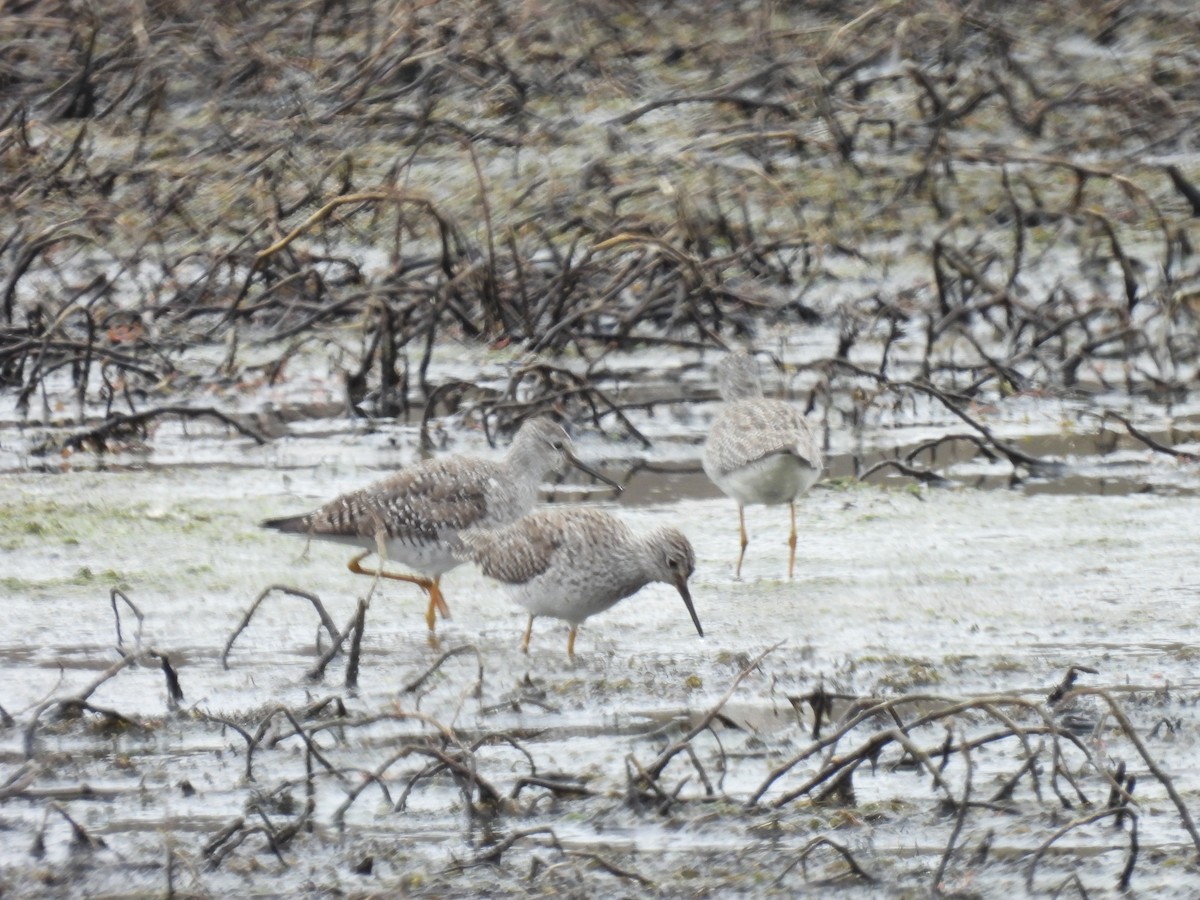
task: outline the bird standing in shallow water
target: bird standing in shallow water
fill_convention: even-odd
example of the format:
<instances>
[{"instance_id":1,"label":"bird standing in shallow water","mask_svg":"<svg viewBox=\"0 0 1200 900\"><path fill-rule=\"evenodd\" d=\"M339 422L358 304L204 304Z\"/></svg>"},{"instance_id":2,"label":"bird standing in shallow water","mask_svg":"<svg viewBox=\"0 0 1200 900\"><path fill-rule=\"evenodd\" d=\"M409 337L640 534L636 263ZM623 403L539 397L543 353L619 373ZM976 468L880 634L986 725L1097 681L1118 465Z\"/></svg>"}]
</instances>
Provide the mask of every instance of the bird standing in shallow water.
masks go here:
<instances>
[{"instance_id":1,"label":"bird standing in shallow water","mask_svg":"<svg viewBox=\"0 0 1200 900\"><path fill-rule=\"evenodd\" d=\"M430 596L426 619L430 631L434 630L437 610L446 618L450 615L440 588L440 576L461 563L450 550L457 530L475 527L496 527L519 518L534 506L542 477L568 463L619 490L620 486L582 463L575 455L573 443L561 426L544 417L527 420L519 429L505 458L497 461L454 455L420 462L363 489L339 496L311 513L265 521L262 526L288 533L367 548L348 563L351 572L414 583ZM373 551L383 560L395 560L420 574L409 575L362 568L361 561Z\"/></svg>"},{"instance_id":2,"label":"bird standing in shallow water","mask_svg":"<svg viewBox=\"0 0 1200 900\"><path fill-rule=\"evenodd\" d=\"M824 464L817 431L801 413L785 401L763 397L756 359L746 353L733 353L721 360L717 368L719 389L724 405L711 426L703 454L703 467L710 480L738 503L741 546L737 566L738 576L749 540L745 529L744 506L748 504L789 504L791 519L788 577L793 577L797 536L794 503L818 480Z\"/></svg>"},{"instance_id":3,"label":"bird standing in shallow water","mask_svg":"<svg viewBox=\"0 0 1200 900\"><path fill-rule=\"evenodd\" d=\"M602 510L581 508L552 508L537 511L497 530L471 529L460 534L462 556L477 563L484 574L509 586L514 600L530 613L521 649L527 653L534 619L539 615L559 618L569 622L568 655L574 658L574 644L579 624L655 581L675 585L701 638L703 631L691 599L687 581L695 567L695 554L686 537L674 528L661 528L639 536L615 516Z\"/></svg>"}]
</instances>

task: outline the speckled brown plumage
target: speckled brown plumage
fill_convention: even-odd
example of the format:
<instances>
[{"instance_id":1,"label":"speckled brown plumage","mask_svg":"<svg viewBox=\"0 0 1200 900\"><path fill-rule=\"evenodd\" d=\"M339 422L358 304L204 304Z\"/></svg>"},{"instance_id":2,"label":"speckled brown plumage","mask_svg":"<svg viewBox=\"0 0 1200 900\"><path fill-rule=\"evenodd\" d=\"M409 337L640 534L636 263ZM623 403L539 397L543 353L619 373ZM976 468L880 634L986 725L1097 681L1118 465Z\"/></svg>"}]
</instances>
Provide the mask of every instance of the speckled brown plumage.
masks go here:
<instances>
[{"instance_id":1,"label":"speckled brown plumage","mask_svg":"<svg viewBox=\"0 0 1200 900\"><path fill-rule=\"evenodd\" d=\"M382 532L388 540L418 545L438 542L441 532L508 521L519 504L518 498L498 495L503 489L503 484L495 484L502 463L453 456L423 461L365 488L338 497L309 514L263 523L279 530L328 539L373 545L377 533Z\"/></svg>"},{"instance_id":2,"label":"speckled brown plumage","mask_svg":"<svg viewBox=\"0 0 1200 900\"><path fill-rule=\"evenodd\" d=\"M533 508L541 480L547 473L569 463L610 484L614 484L576 459L572 442L561 426L548 419L531 419L521 426L506 457L498 460L453 456L418 462L400 472L360 490L339 496L311 513L269 520L262 525L288 533L358 546L368 551L350 562L351 571L417 583L431 595L427 620L432 631L435 607L448 614L439 586L440 576L461 562L451 551L450 543L459 530L474 527L494 527L514 520ZM358 564L368 552L382 550L387 559L404 564L420 574L412 576L365 569Z\"/></svg>"},{"instance_id":3,"label":"speckled brown plumage","mask_svg":"<svg viewBox=\"0 0 1200 900\"><path fill-rule=\"evenodd\" d=\"M695 554L686 537L674 528L661 528L644 535L635 534L624 522L604 510L582 508L553 508L540 510L495 530L473 529L461 533L461 555L477 563L485 575L508 585L514 600L528 610L530 617L522 648L527 651L532 622L537 615L560 618L571 624L568 651L572 655L578 625L590 616L608 608L655 580L676 586L699 633L703 633L686 584L695 567Z\"/></svg>"}]
</instances>

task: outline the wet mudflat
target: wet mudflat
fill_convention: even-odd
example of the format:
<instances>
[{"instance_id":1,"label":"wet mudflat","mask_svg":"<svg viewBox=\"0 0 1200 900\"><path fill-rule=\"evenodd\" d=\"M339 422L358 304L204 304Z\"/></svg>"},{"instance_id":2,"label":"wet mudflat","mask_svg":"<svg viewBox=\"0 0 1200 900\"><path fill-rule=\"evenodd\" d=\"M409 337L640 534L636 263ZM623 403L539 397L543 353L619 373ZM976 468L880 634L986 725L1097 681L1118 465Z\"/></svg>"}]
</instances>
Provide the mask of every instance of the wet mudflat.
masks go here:
<instances>
[{"instance_id":1,"label":"wet mudflat","mask_svg":"<svg viewBox=\"0 0 1200 900\"><path fill-rule=\"evenodd\" d=\"M38 0L0 23L0 561L0 892L17 896L642 895L843 893L850 896L1193 895L1200 872L1196 583L1200 242L1195 3L1039 4L1017 17L1006 4L571 4L555 13L531 3L95 4L72 11ZM584 624L571 662L562 623L539 621L528 657L518 651L525 615L472 568L455 569L443 584L453 613L430 642L416 589L350 575L345 550L261 531L261 519L306 510L432 452L500 453L521 421L537 414L569 423L584 457L627 486L621 498L573 479L545 485L545 503L599 503L638 527L679 526L698 551L693 593L707 636L698 638L676 593L657 585ZM749 556L736 578L737 511L699 472L700 443L715 409L714 362L728 349L757 348L770 392L804 408L825 441L827 477L798 507L802 549L795 579L785 579L787 509L749 510Z\"/></svg>"},{"instance_id":2,"label":"wet mudflat","mask_svg":"<svg viewBox=\"0 0 1200 900\"><path fill-rule=\"evenodd\" d=\"M344 655L316 683L306 677L328 640L309 601L283 592L270 595L221 663L226 642L257 595L273 584L317 594L339 628L350 622L372 583L345 570L345 550L259 531L258 519L307 505L361 480L367 471L258 465L249 449L239 465L6 476L6 623L0 654L7 712L4 877L32 892L177 892L338 891L554 889L771 892L822 882L867 896L930 886L979 891L1053 887L1077 875L1088 891L1112 890L1129 858L1130 834L1107 817L1068 833L1033 865L1037 848L1073 819L1103 811L1118 762L1137 772L1139 889L1187 895L1195 850L1175 807L1106 706L1111 697L1188 807L1200 796L1195 757L1198 617L1190 558L1195 499L1154 494L1109 496L826 484L799 507L802 556L795 580L786 581L785 511L751 510L751 546L742 578L733 577L737 535L735 508L722 498L620 503L619 512L639 528L671 522L687 530L700 559L692 590L708 636L698 639L675 592L656 585L582 626L575 663L567 659L563 624L539 619L529 656L518 651L525 615L477 572L460 567L443 584L454 615L429 643L417 590L386 583L371 594L355 690L344 687ZM927 753L941 785L897 744L884 745L838 793L787 798L829 762L818 754L771 781L772 772L813 745L813 694L823 688L841 720L855 698L902 701L901 722L974 698L983 704L911 732L912 747ZM178 709L169 709L164 676L149 658L103 682L78 717L50 708L31 726L38 704L74 695L119 660L110 588L117 587L125 652L151 648L168 656L184 691ZM717 706L720 714L647 786L637 778ZM1067 709L1045 702L1072 665L1092 667ZM1006 729L1029 734L988 743L941 760L941 745ZM839 741L841 755L897 724L879 714ZM270 836L303 818L302 830L273 855ZM850 853L862 876L831 846L808 846L825 837ZM1070 737L1046 736L1041 714ZM458 760L467 774L432 756L433 750ZM939 870L956 825L956 849Z\"/></svg>"}]
</instances>

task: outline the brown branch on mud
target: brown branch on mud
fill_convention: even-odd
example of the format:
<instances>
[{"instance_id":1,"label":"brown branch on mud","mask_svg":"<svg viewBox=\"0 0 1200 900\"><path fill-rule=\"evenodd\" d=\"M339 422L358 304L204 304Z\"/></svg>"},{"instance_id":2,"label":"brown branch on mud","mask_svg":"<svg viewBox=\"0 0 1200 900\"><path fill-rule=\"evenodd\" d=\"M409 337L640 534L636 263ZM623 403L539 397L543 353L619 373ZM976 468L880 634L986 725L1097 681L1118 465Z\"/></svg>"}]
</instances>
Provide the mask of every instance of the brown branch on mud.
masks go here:
<instances>
[{"instance_id":1,"label":"brown branch on mud","mask_svg":"<svg viewBox=\"0 0 1200 900\"><path fill-rule=\"evenodd\" d=\"M932 485L947 485L951 482L944 476L937 472L931 470L918 468L898 459L883 459L873 464L856 476L861 481L865 481L871 476L881 471L892 469L919 482Z\"/></svg>"},{"instance_id":2,"label":"brown branch on mud","mask_svg":"<svg viewBox=\"0 0 1200 900\"><path fill-rule=\"evenodd\" d=\"M956 811L955 822L936 871L932 880L931 893L936 894L943 891L945 874L966 821L967 815L970 808L971 793L973 785L974 765L968 743L960 737L959 744L965 765L962 798L952 804ZM951 733L948 729L943 766L948 762L950 746Z\"/></svg>"},{"instance_id":3,"label":"brown branch on mud","mask_svg":"<svg viewBox=\"0 0 1200 900\"><path fill-rule=\"evenodd\" d=\"M831 722L835 701L859 701L858 695L828 691L823 684L814 690L801 695L788 695L787 699L796 712L799 721L802 714L802 707L807 704L812 710L814 719L810 735L813 740L819 739L823 722L827 720Z\"/></svg>"},{"instance_id":4,"label":"brown branch on mud","mask_svg":"<svg viewBox=\"0 0 1200 900\"><path fill-rule=\"evenodd\" d=\"M518 799L522 791L527 788L542 788L548 791L557 799L568 798L575 799L592 797L597 796L597 792L590 789L580 780L569 780L562 778L552 778L535 775L517 777L510 793L510 798L514 800Z\"/></svg>"},{"instance_id":5,"label":"brown branch on mud","mask_svg":"<svg viewBox=\"0 0 1200 900\"><path fill-rule=\"evenodd\" d=\"M368 598L360 599L352 616L346 627L340 631L333 631L331 645L323 651L305 675L306 681L315 682L322 680L329 664L340 652L347 638L352 640L352 651L348 658L344 682L347 687L354 687L351 676L356 684L358 663L356 646L360 647L362 636L365 630L365 616L370 594ZM320 632L318 631L318 651L320 648ZM328 631L329 623L323 623Z\"/></svg>"},{"instance_id":6,"label":"brown branch on mud","mask_svg":"<svg viewBox=\"0 0 1200 900\"><path fill-rule=\"evenodd\" d=\"M81 825L57 802L51 802L47 807L43 817L42 824L35 838L34 846L31 851L36 858L44 855L45 831L48 819L51 812L58 814L70 827L72 835L72 846L76 848L87 848L94 849L103 848L107 846L102 838L94 837Z\"/></svg>"},{"instance_id":7,"label":"brown branch on mud","mask_svg":"<svg viewBox=\"0 0 1200 900\"><path fill-rule=\"evenodd\" d=\"M499 865L505 853L519 843L535 837L548 836L549 840L537 842L542 846L549 846L559 851L563 849L552 827L540 826L514 831L498 842L490 849L477 855L470 860L455 863L446 870L456 872L475 867Z\"/></svg>"},{"instance_id":8,"label":"brown branch on mud","mask_svg":"<svg viewBox=\"0 0 1200 900\"><path fill-rule=\"evenodd\" d=\"M184 419L213 418L261 445L268 442L268 438L235 417L211 407L192 407L172 405L148 409L133 413L113 416L99 425L76 432L62 439L50 440L30 450L35 455L46 455L67 450L92 449L98 452L106 452L110 440L127 440L130 433L145 437L146 426L159 417L176 417Z\"/></svg>"},{"instance_id":9,"label":"brown branch on mud","mask_svg":"<svg viewBox=\"0 0 1200 900\"><path fill-rule=\"evenodd\" d=\"M774 886L779 886L787 875L799 864L807 878L808 859L814 852L822 847L827 847L835 851L844 861L848 867L850 875L868 883L875 883L876 879L864 870L846 845L825 836L821 836L811 840L801 849L799 853L780 873L773 881ZM825 883L837 880L836 876L832 879L825 879Z\"/></svg>"},{"instance_id":10,"label":"brown branch on mud","mask_svg":"<svg viewBox=\"0 0 1200 900\"><path fill-rule=\"evenodd\" d=\"M531 363L516 370L496 397L488 402L488 412L506 430L515 429L521 421L533 416L555 411L565 413L569 419L576 420L587 416L598 431L606 434L602 420L610 416L616 419L623 433L619 437L631 436L648 449L652 444L632 423L617 404L603 391L595 385L593 376L581 376L568 369L544 363ZM532 384L532 390L521 390L527 384Z\"/></svg>"},{"instance_id":11,"label":"brown branch on mud","mask_svg":"<svg viewBox=\"0 0 1200 900\"><path fill-rule=\"evenodd\" d=\"M1140 442L1153 451L1171 456L1185 462L1195 462L1199 457L1193 452L1180 451L1174 448L1161 443L1135 426L1124 416L1114 411L1106 410L1101 415L1100 426L1102 430L1107 422L1111 419L1120 423L1131 437Z\"/></svg>"},{"instance_id":12,"label":"brown branch on mud","mask_svg":"<svg viewBox=\"0 0 1200 900\"><path fill-rule=\"evenodd\" d=\"M336 769L314 743L314 728L306 728L300 724L294 711L284 705L273 708L260 722L252 733L229 722L215 717L209 717L216 721L233 728L247 740L245 775L247 781L253 781L253 753L259 748L272 749L282 741L294 736L299 737L306 747L306 751L329 772L336 773ZM291 725L293 730L285 734L273 732L278 717L286 719ZM300 713L302 719L306 714ZM329 726L323 723L323 727Z\"/></svg>"},{"instance_id":13,"label":"brown branch on mud","mask_svg":"<svg viewBox=\"0 0 1200 900\"><path fill-rule=\"evenodd\" d=\"M1022 769L1034 777L1038 769L1028 765L1028 758L1038 756L1028 742L1028 735L1038 733L1049 736L1055 777L1059 774L1062 744L1073 746L1091 765L1096 765L1091 749L1075 735L1055 722L1050 710L1036 702L1012 695L983 696L964 700L953 700L932 695L909 695L885 700L863 699L848 710L830 735L814 741L808 748L773 769L746 802L749 807L757 806L777 781L803 762L822 755L821 764L798 786L786 791L772 801L772 807L779 808L809 794L822 785L847 776L866 762L874 765L883 751L895 743L904 751L901 757L910 756L929 774L939 789L948 794L948 787L931 761L933 756L967 752L974 747L999 740L1016 739L1027 753ZM934 749L922 750L909 736L933 724L947 723L972 711L1000 720L1002 730L969 742L946 743ZM842 740L861 727L882 717L889 726L871 732L857 747L843 754L834 753ZM1042 726L1018 726L1002 709L1007 706L1036 717ZM930 704L933 709L906 721L900 714L907 707L919 708ZM1106 787L1116 783L1102 766L1095 766L1105 779Z\"/></svg>"},{"instance_id":14,"label":"brown branch on mud","mask_svg":"<svg viewBox=\"0 0 1200 900\"><path fill-rule=\"evenodd\" d=\"M301 236L328 219L337 208L346 205L387 202L401 205L412 204L439 218L436 208L429 198L415 194L391 190L358 192L330 199L302 223L291 230L288 234L256 253L256 265L285 249Z\"/></svg>"},{"instance_id":15,"label":"brown branch on mud","mask_svg":"<svg viewBox=\"0 0 1200 900\"><path fill-rule=\"evenodd\" d=\"M1200 834L1187 806L1174 784L1174 780L1151 756L1141 736L1120 705L1108 690L1101 688L1081 688L1074 691L1075 695L1095 695L1104 700L1111 715L1116 719L1122 730L1123 736L1132 743L1152 776L1161 784L1177 810L1181 822L1191 839L1200 860ZM1123 786L1117 785L1123 800L1127 805L1133 801Z\"/></svg>"},{"instance_id":16,"label":"brown branch on mud","mask_svg":"<svg viewBox=\"0 0 1200 900\"><path fill-rule=\"evenodd\" d=\"M474 654L476 659L477 667L477 679L473 692L477 697L481 695L483 682L483 659L478 648L473 643L456 647L443 652L423 673L407 683L401 690L400 694L410 694L416 691L450 659L461 655Z\"/></svg>"},{"instance_id":17,"label":"brown branch on mud","mask_svg":"<svg viewBox=\"0 0 1200 900\"><path fill-rule=\"evenodd\" d=\"M966 411L965 404L958 401L948 393L930 384L908 380L896 381L842 358L829 358L813 364L813 368L829 370L844 370L855 376L868 379L876 383L880 388L903 396L922 395L935 400L951 413L978 432L978 437L967 438L1007 459L1013 467L1023 466L1037 473L1053 472L1061 468L1061 463L1028 454L1006 441L1001 440L982 422ZM902 470L912 468L907 461L902 463L887 459L868 471L874 472L881 467L890 466ZM923 470L914 470L911 474L924 480L930 480L936 476ZM935 442L923 444L914 454L937 446Z\"/></svg>"},{"instance_id":18,"label":"brown branch on mud","mask_svg":"<svg viewBox=\"0 0 1200 900\"><path fill-rule=\"evenodd\" d=\"M665 796L658 785L661 775L674 757L691 749L691 742L704 731L708 730L743 680L758 668L764 659L785 643L781 641L764 650L737 675L725 693L700 719L686 734L663 750L656 759L647 766L643 767L630 758L638 770L638 777L630 783L628 795L630 800L640 796L646 789L653 790L661 799Z\"/></svg>"},{"instance_id":19,"label":"brown branch on mud","mask_svg":"<svg viewBox=\"0 0 1200 900\"><path fill-rule=\"evenodd\" d=\"M724 92L706 94L688 95L653 100L608 121L607 125L628 125L645 115L656 110L677 105L691 103L715 103L731 105L745 110L766 109L787 117L791 116L793 111L788 105L780 102L755 98L744 95Z\"/></svg>"},{"instance_id":20,"label":"brown branch on mud","mask_svg":"<svg viewBox=\"0 0 1200 900\"><path fill-rule=\"evenodd\" d=\"M178 678L166 655L152 648L147 648L141 655L127 654L110 666L87 686L68 696L51 698L44 701L35 708L24 730L23 745L26 759L33 759L36 754L36 733L42 718L50 713L61 719L77 719L87 712L101 716L109 727L124 729L146 730L144 725L115 710L96 706L89 701L92 694L123 671L149 659L158 659L167 684L167 703L169 710L177 709L182 696Z\"/></svg>"},{"instance_id":21,"label":"brown branch on mud","mask_svg":"<svg viewBox=\"0 0 1200 900\"><path fill-rule=\"evenodd\" d=\"M455 779L463 793L468 812L472 819L480 817L490 819L502 812L513 808L512 803L504 797L498 788L480 774L474 754L465 748L459 748L453 753L439 747L431 746L409 745L393 759L411 755L427 756L433 761L411 778L394 808L397 812L403 810L414 787L420 780L433 777L445 771L449 772Z\"/></svg>"},{"instance_id":22,"label":"brown branch on mud","mask_svg":"<svg viewBox=\"0 0 1200 900\"><path fill-rule=\"evenodd\" d=\"M634 881L643 887L652 888L656 885L653 880L631 870L618 866L610 860L595 852L576 849L566 849L565 855L572 858L576 858L592 862L608 873L617 877Z\"/></svg>"},{"instance_id":23,"label":"brown branch on mud","mask_svg":"<svg viewBox=\"0 0 1200 900\"><path fill-rule=\"evenodd\" d=\"M118 652L123 652L123 642L120 613L117 604L117 599L120 598L136 616L138 625L135 639L135 648L140 648L144 615L120 589L114 587L110 592L110 598L115 620Z\"/></svg>"},{"instance_id":24,"label":"brown branch on mud","mask_svg":"<svg viewBox=\"0 0 1200 900\"><path fill-rule=\"evenodd\" d=\"M235 818L204 845L202 855L207 859L209 868L215 870L247 840L257 834L264 837L267 849L271 851L283 866L288 865L281 852L309 821L311 811L307 805L295 819L280 828L275 827L260 803L253 803L252 810L262 823L258 826L249 826L241 815Z\"/></svg>"},{"instance_id":25,"label":"brown branch on mud","mask_svg":"<svg viewBox=\"0 0 1200 900\"><path fill-rule=\"evenodd\" d=\"M1076 829L1110 817L1118 818L1127 816L1136 821L1137 811L1131 806L1119 806L1105 808L1077 818L1060 827L1035 850L1026 872L1025 882L1027 891L1033 893L1037 866L1050 847L1065 835ZM1136 824L1131 829L1130 860L1136 861L1137 849ZM1118 880L1118 885L1127 885L1132 868L1128 861Z\"/></svg>"},{"instance_id":26,"label":"brown branch on mud","mask_svg":"<svg viewBox=\"0 0 1200 900\"><path fill-rule=\"evenodd\" d=\"M1193 217L1200 217L1200 192L1183 174L1176 165L1169 165L1164 168L1177 191L1186 198L1192 210Z\"/></svg>"},{"instance_id":27,"label":"brown branch on mud","mask_svg":"<svg viewBox=\"0 0 1200 900\"><path fill-rule=\"evenodd\" d=\"M236 640L249 625L253 617L267 596L276 591L308 600L316 611L322 625L338 649L345 637L338 629L318 596L309 592L279 584L266 587L253 602L238 625L231 634L224 647L221 656L222 668L229 669L228 657Z\"/></svg>"},{"instance_id":28,"label":"brown branch on mud","mask_svg":"<svg viewBox=\"0 0 1200 900\"><path fill-rule=\"evenodd\" d=\"M358 602L354 618L350 628L352 636L350 649L347 660L344 679L344 686L352 689L357 686L362 641L365 630L366 611L368 607L368 600L361 597Z\"/></svg>"}]
</instances>

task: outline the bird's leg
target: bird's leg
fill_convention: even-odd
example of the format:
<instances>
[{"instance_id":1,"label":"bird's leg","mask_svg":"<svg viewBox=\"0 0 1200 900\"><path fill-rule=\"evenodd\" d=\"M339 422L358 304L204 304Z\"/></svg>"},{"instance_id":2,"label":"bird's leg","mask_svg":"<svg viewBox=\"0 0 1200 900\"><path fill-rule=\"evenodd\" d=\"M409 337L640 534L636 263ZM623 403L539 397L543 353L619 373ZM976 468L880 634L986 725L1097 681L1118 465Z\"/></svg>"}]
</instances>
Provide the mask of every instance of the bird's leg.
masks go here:
<instances>
[{"instance_id":1,"label":"bird's leg","mask_svg":"<svg viewBox=\"0 0 1200 900\"><path fill-rule=\"evenodd\" d=\"M797 540L797 536L795 512L795 506L794 501L790 503L791 528L789 539L789 546L790 550L788 574L789 579L793 578L795 555Z\"/></svg>"},{"instance_id":2,"label":"bird's leg","mask_svg":"<svg viewBox=\"0 0 1200 900\"><path fill-rule=\"evenodd\" d=\"M737 565L736 575L740 577L740 572L746 549L749 541L745 526L744 517L744 506L739 503L740 549L739 557Z\"/></svg>"},{"instance_id":3,"label":"bird's leg","mask_svg":"<svg viewBox=\"0 0 1200 900\"><path fill-rule=\"evenodd\" d=\"M435 631L437 605L435 599L435 591L439 591L436 581L432 581L429 592L429 601L425 618L430 632Z\"/></svg>"},{"instance_id":4,"label":"bird's leg","mask_svg":"<svg viewBox=\"0 0 1200 900\"><path fill-rule=\"evenodd\" d=\"M435 609L441 612L444 618L449 618L449 610L440 590L439 579L431 579L419 576L384 571L381 567L377 569L367 569L361 566L361 561L373 551L364 551L350 561L347 566L351 572L378 578L387 578L417 585L430 596L430 605L426 616L426 620L430 630L434 630L436 621L434 613Z\"/></svg>"},{"instance_id":5,"label":"bird's leg","mask_svg":"<svg viewBox=\"0 0 1200 900\"><path fill-rule=\"evenodd\" d=\"M430 599L426 617L430 630L434 630L435 610L445 619L451 618L448 606L440 589L440 575L431 580L428 592Z\"/></svg>"},{"instance_id":6,"label":"bird's leg","mask_svg":"<svg viewBox=\"0 0 1200 900\"><path fill-rule=\"evenodd\" d=\"M572 625L569 630L568 645L568 655L570 659L574 660L575 657L574 646L578 628L578 625Z\"/></svg>"},{"instance_id":7,"label":"bird's leg","mask_svg":"<svg viewBox=\"0 0 1200 900\"><path fill-rule=\"evenodd\" d=\"M528 650L531 637L534 619L534 617L531 613L528 618L527 628L524 633L521 649L523 653L528 654Z\"/></svg>"}]
</instances>

